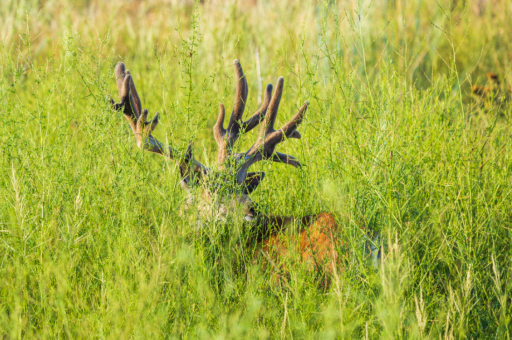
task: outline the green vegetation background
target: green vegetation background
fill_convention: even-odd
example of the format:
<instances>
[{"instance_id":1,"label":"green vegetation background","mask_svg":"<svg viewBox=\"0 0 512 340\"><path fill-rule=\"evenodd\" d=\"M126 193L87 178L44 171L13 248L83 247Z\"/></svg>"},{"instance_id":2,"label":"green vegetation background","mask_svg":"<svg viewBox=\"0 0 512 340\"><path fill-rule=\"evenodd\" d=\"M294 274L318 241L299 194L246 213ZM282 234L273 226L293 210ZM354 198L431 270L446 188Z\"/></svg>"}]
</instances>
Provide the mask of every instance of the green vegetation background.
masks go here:
<instances>
[{"instance_id":1,"label":"green vegetation background","mask_svg":"<svg viewBox=\"0 0 512 340\"><path fill-rule=\"evenodd\" d=\"M319 338L323 339L354 338L506 338L510 335L511 307L512 149L509 95L512 55L512 5L507 1L482 0L394 1L212 1L197 5L180 1L2 0L0 16L0 338ZM321 278L290 257L291 275L280 284L237 243L238 221L203 223L203 237L197 236L198 214L184 210L176 163L139 150L122 115L111 110L105 99L109 94L118 100L113 70L116 63L123 60L134 76L144 106L152 113L161 111L161 123L156 132L159 139L181 149L193 137L197 159L214 168L217 148L211 132L220 102L231 108L234 94L232 59L242 61L250 85L248 111L257 110L259 88L284 75L285 89L277 124L285 122L306 99L312 104L300 129L303 139L284 142L277 149L298 157L305 166L300 169L266 163L257 165L269 175L252 197L276 213L302 215L326 210L338 214L347 247L340 250L344 265L328 287L318 283ZM383 256L376 271L364 250L367 243L361 224L378 233ZM502 82L491 98L480 100L471 94L472 84L486 85L488 71L497 72ZM255 135L251 132L238 144L241 149L250 146Z\"/></svg>"}]
</instances>

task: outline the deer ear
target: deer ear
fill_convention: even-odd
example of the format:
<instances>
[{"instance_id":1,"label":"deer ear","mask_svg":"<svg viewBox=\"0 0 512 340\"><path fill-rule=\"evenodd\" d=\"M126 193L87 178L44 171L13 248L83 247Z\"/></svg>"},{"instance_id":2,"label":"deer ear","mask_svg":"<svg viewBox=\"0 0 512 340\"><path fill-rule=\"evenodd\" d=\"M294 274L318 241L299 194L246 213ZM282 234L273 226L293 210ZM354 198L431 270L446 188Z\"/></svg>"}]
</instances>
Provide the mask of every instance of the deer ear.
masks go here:
<instances>
[{"instance_id":1,"label":"deer ear","mask_svg":"<svg viewBox=\"0 0 512 340\"><path fill-rule=\"evenodd\" d=\"M265 172L252 172L247 174L246 178L243 185L244 189L244 194L248 194L247 195L251 193L257 188L260 183L265 177Z\"/></svg>"}]
</instances>

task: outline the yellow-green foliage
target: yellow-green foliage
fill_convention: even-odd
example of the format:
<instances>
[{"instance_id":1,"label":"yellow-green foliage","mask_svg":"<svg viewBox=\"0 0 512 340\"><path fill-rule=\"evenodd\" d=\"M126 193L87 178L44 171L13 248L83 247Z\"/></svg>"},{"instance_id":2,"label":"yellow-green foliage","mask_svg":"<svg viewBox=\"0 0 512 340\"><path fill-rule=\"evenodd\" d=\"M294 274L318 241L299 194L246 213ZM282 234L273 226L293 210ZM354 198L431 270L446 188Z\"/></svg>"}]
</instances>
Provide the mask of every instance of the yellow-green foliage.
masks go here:
<instances>
[{"instance_id":1,"label":"yellow-green foliage","mask_svg":"<svg viewBox=\"0 0 512 340\"><path fill-rule=\"evenodd\" d=\"M504 338L509 335L511 308L512 149L508 98L483 105L471 95L471 85L484 82L486 71L499 73L504 94L510 81L512 50L512 8L508 1L485 0L277 1L262 0L212 1L197 4L174 0L1 0L0 19L0 337L7 338L348 338ZM145 109L162 112L157 138L180 149L192 138L196 159L215 168L217 147L211 131L221 102L231 108L234 95L233 58L241 60L249 83L248 111L257 110L260 88L284 75L285 89L277 125L287 121L304 101L312 103L299 130L304 138L282 142L277 150L297 156L305 166L299 169L264 162L256 166L268 174L252 197L273 213L302 215L322 211L336 212L344 231L343 268L328 287L318 283L322 278L298 264L280 285L252 259L251 249L241 247L239 222L205 224L198 234L199 216L192 210L184 210L176 163L138 149L125 119L108 106L107 95L117 98L113 68L123 60L134 76ZM361 224L379 236L376 241L384 254L377 270L367 257ZM257 133L251 132L237 146L245 152Z\"/></svg>"}]
</instances>

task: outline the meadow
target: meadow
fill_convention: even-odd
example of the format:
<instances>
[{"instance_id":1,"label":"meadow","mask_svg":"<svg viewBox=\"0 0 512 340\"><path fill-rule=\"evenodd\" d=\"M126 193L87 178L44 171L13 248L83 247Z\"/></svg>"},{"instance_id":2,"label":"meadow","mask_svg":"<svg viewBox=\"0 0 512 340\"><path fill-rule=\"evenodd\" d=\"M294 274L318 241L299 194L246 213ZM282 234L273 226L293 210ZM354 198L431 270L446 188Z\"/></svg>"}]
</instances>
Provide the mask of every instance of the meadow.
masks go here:
<instances>
[{"instance_id":1,"label":"meadow","mask_svg":"<svg viewBox=\"0 0 512 340\"><path fill-rule=\"evenodd\" d=\"M504 0L396 0L282 1L254 0L189 2L180 0L1 0L0 21L0 337L5 339L106 338L269 339L277 338L362 339L506 339L510 337L512 279L512 145L511 140L512 4ZM204 223L194 209L184 210L185 194L179 185L180 175L176 162L139 150L123 114L113 111L106 97L118 98L113 67L122 60L133 74L143 106L152 114L160 112L158 139L182 151L192 138L196 158L209 167L216 167L217 147L212 132L220 102L232 108L235 84L231 61L241 60L249 85L248 115L257 109L264 85L286 78L277 126L287 121L307 99L311 103L300 129L302 139L283 142L277 150L296 156L304 165L300 169L264 161L255 166L268 175L251 197L275 214L302 215L324 211L338 215L345 247L338 249L343 265L325 286L320 273L311 272L292 253L287 260L291 269L285 280L276 281L269 268L260 264L240 245L237 219ZM382 255L376 268L366 252L369 241L361 225L377 235L375 242ZM240 149L246 150L258 135L255 130L239 140ZM473 86L482 86L483 96L473 93ZM485 76L489 72L495 72L500 80ZM198 222L205 226L197 233Z\"/></svg>"}]
</instances>

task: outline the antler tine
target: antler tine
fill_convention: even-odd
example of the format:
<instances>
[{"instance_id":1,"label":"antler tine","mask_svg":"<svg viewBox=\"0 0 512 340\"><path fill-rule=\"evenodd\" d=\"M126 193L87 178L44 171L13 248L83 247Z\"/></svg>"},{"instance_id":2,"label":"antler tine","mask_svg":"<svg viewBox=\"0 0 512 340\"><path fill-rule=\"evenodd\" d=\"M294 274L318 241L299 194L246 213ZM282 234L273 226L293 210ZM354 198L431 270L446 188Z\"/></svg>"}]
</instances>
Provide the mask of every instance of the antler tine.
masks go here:
<instances>
[{"instance_id":1,"label":"antler tine","mask_svg":"<svg viewBox=\"0 0 512 340\"><path fill-rule=\"evenodd\" d=\"M277 83L276 89L273 95L270 103L268 109L268 113L265 118L263 125L261 127L260 134L260 138L262 138L269 133L274 132L274 126L282 96L282 92L284 85L284 78L279 76Z\"/></svg>"},{"instance_id":2,"label":"antler tine","mask_svg":"<svg viewBox=\"0 0 512 340\"><path fill-rule=\"evenodd\" d=\"M277 144L282 141L284 136L288 138L295 138L300 139L301 135L298 131L296 131L297 126L301 123L304 117L304 114L308 107L308 103L305 103L299 110L291 120L283 126L280 130L273 132L267 136L264 143L273 144Z\"/></svg>"},{"instance_id":3,"label":"antler tine","mask_svg":"<svg viewBox=\"0 0 512 340\"><path fill-rule=\"evenodd\" d=\"M294 157L283 153L278 152L274 152L274 153L271 159L272 161L291 165L297 168L301 166L300 162Z\"/></svg>"},{"instance_id":4,"label":"antler tine","mask_svg":"<svg viewBox=\"0 0 512 340\"><path fill-rule=\"evenodd\" d=\"M150 137L153 141L152 143L150 142L144 147L151 152L163 154L163 150L165 149L151 134L159 123L159 113L157 112L154 117L150 122L147 122L148 110L144 108L141 115L137 121L137 125L136 134L137 145L142 148L145 139Z\"/></svg>"},{"instance_id":5,"label":"antler tine","mask_svg":"<svg viewBox=\"0 0 512 340\"><path fill-rule=\"evenodd\" d=\"M272 84L268 84L265 90L263 103L259 110L251 116L248 120L243 123L242 128L243 132L247 132L253 129L261 122L263 117L265 116L268 109L272 94L272 90L273 88Z\"/></svg>"},{"instance_id":6,"label":"antler tine","mask_svg":"<svg viewBox=\"0 0 512 340\"><path fill-rule=\"evenodd\" d=\"M233 110L230 121L228 126L228 130L233 127L234 124L238 122L242 119L245 108L248 95L248 87L247 80L243 71L240 61L236 59L233 63L235 74L237 79L235 100ZM237 125L240 126L240 124Z\"/></svg>"},{"instance_id":7,"label":"antler tine","mask_svg":"<svg viewBox=\"0 0 512 340\"><path fill-rule=\"evenodd\" d=\"M126 74L125 73L125 67L124 63L121 62L117 64L115 68L115 74L118 91L120 96L122 97L123 82Z\"/></svg>"},{"instance_id":8,"label":"antler tine","mask_svg":"<svg viewBox=\"0 0 512 340\"><path fill-rule=\"evenodd\" d=\"M130 88L133 99L135 106L136 107L139 114L142 112L142 106L140 98L138 95L133 79L133 77L132 76L130 84ZM131 76L131 74L129 70L126 70L125 73Z\"/></svg>"},{"instance_id":9,"label":"antler tine","mask_svg":"<svg viewBox=\"0 0 512 340\"><path fill-rule=\"evenodd\" d=\"M225 110L224 105L220 103L219 108L219 115L216 123L213 129L214 135L214 137L220 148L222 145L224 136L226 133L226 129L224 128Z\"/></svg>"},{"instance_id":10,"label":"antler tine","mask_svg":"<svg viewBox=\"0 0 512 340\"><path fill-rule=\"evenodd\" d=\"M126 76L124 73L124 65L117 65L116 70L117 85L120 98L120 103L116 104L111 100L112 104L116 110L122 109L125 117L128 120L133 132L136 133L136 122L139 115L130 92L131 75L127 74Z\"/></svg>"},{"instance_id":11,"label":"antler tine","mask_svg":"<svg viewBox=\"0 0 512 340\"><path fill-rule=\"evenodd\" d=\"M121 62L116 65L115 72L117 85L119 94L121 98L121 103L129 102L131 111L129 119L138 118L142 111L142 107L140 97L139 97L132 77L130 71L125 69L125 65Z\"/></svg>"}]
</instances>

